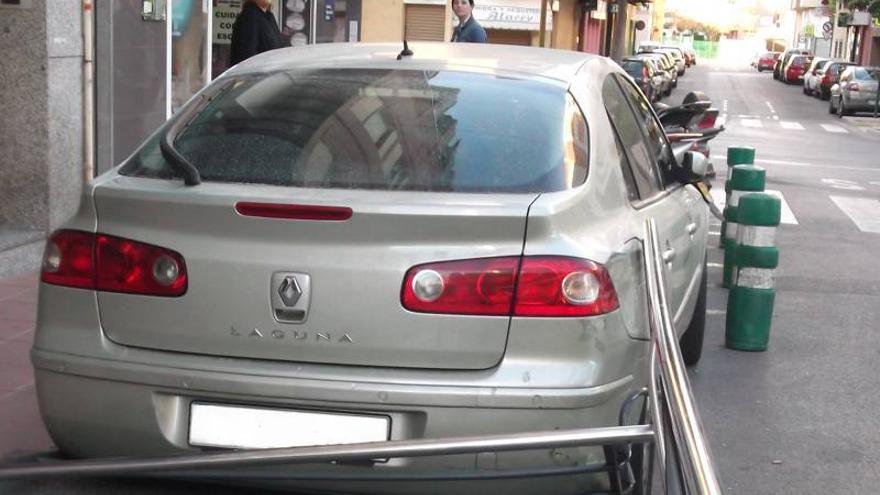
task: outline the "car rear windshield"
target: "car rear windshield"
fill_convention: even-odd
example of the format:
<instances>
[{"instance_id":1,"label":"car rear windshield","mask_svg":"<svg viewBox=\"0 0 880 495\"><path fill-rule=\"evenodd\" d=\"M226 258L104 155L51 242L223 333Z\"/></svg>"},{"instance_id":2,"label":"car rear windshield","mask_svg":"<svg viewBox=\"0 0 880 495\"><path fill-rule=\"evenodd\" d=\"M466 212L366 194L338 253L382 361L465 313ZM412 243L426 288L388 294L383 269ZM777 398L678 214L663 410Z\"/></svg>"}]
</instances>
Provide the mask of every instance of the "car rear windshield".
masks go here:
<instances>
[{"instance_id":1,"label":"car rear windshield","mask_svg":"<svg viewBox=\"0 0 880 495\"><path fill-rule=\"evenodd\" d=\"M859 67L854 70L854 78L861 80L876 80L880 79L880 68L865 68Z\"/></svg>"},{"instance_id":2,"label":"car rear windshield","mask_svg":"<svg viewBox=\"0 0 880 495\"><path fill-rule=\"evenodd\" d=\"M192 118L173 143L178 152L196 167L203 181L266 184L309 188L468 192L548 192L568 189L584 183L587 171L587 130L584 116L563 86L534 80L464 72L363 69L324 69L287 71L226 77L214 83L223 88ZM160 129L120 170L121 175L170 179L178 176L163 157L158 143L164 131Z\"/></svg>"},{"instance_id":3,"label":"car rear windshield","mask_svg":"<svg viewBox=\"0 0 880 495\"><path fill-rule=\"evenodd\" d=\"M634 77L642 77L643 73L643 68L644 64L640 61L628 60L624 60L622 63L622 68L630 75Z\"/></svg>"}]
</instances>

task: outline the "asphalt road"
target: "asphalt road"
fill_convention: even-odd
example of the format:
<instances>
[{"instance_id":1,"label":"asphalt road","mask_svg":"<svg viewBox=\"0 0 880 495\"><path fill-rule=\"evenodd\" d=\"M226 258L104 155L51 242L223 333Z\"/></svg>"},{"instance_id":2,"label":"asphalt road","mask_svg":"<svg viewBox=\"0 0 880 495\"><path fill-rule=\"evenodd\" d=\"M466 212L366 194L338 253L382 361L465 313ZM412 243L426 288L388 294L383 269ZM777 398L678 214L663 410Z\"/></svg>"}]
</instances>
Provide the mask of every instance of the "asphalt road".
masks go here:
<instances>
[{"instance_id":1,"label":"asphalt road","mask_svg":"<svg viewBox=\"0 0 880 495\"><path fill-rule=\"evenodd\" d=\"M880 483L880 431L873 427L873 413L880 407L875 366L880 356L880 269L877 259L880 248L880 119L842 119L828 114L828 103L802 94L801 88L774 81L771 73L700 66L683 79L678 90L703 89L726 115L727 131L712 144L719 178L727 176L723 161L728 145L755 146L757 164L767 169L767 189L780 191L792 214L776 233L781 259L776 280L777 296L769 351L760 353L736 352L723 347L727 290L720 289L722 250L710 251L710 309L703 361L690 374L723 485L728 494L876 494ZM723 189L723 180L715 180L718 191Z\"/></svg>"},{"instance_id":2,"label":"asphalt road","mask_svg":"<svg viewBox=\"0 0 880 495\"><path fill-rule=\"evenodd\" d=\"M690 372L702 416L725 490L729 494L875 494L880 483L880 430L873 428L873 413L880 409L874 366L880 359L880 266L877 261L880 245L880 119L874 124L828 115L826 102L803 96L799 87L780 84L767 73L701 65L688 72L667 102L678 102L690 88L707 92L725 115L727 131L712 143L719 179L725 176L724 156L728 145L748 145L757 148L757 164L767 168L767 188L780 191L791 214L777 234L782 257L776 280L778 291L769 351L760 353L730 351L723 346L727 290L720 289L722 251L716 248L710 251L709 317L703 361ZM81 495L99 493L153 494L214 493L255 493L259 492L151 480L123 479L119 480L76 480L0 483L0 493ZM715 180L716 190L723 189L723 181ZM717 227L710 243L717 246Z\"/></svg>"}]
</instances>

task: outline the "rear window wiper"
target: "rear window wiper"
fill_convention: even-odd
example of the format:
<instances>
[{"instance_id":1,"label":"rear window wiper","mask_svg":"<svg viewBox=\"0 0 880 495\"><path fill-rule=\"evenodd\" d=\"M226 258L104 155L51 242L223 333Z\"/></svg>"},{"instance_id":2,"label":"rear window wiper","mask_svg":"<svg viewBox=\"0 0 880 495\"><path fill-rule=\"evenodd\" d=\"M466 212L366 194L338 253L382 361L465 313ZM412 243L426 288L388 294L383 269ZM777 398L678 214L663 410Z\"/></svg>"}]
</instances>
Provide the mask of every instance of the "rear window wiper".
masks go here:
<instances>
[{"instance_id":1,"label":"rear window wiper","mask_svg":"<svg viewBox=\"0 0 880 495\"><path fill-rule=\"evenodd\" d=\"M221 84L212 91L203 93L197 103L184 107L183 111L168 128L160 140L159 144L162 155L170 164L174 168L183 175L185 185L194 186L201 183L200 173L196 167L175 148L174 143L179 135L186 129L198 113L202 110L214 99L230 87L232 80L225 84Z\"/></svg>"}]
</instances>

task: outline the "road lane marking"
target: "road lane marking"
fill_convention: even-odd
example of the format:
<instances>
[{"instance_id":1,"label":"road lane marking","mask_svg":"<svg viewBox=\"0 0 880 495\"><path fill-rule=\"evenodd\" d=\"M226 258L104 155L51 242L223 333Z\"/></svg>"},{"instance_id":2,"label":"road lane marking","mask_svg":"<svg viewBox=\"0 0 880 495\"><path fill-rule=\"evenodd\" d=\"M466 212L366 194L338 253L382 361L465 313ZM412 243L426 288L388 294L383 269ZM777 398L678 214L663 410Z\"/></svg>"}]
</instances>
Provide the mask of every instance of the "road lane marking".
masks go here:
<instances>
[{"instance_id":1,"label":"road lane marking","mask_svg":"<svg viewBox=\"0 0 880 495\"><path fill-rule=\"evenodd\" d=\"M801 167L830 168L837 170L853 170L865 172L880 172L880 168L874 167L861 167L838 165L832 165L818 164L780 160L764 159L755 159L756 164L767 163L765 164ZM727 157L723 155L712 155L712 159L726 160Z\"/></svg>"},{"instance_id":2,"label":"road lane marking","mask_svg":"<svg viewBox=\"0 0 880 495\"><path fill-rule=\"evenodd\" d=\"M723 268L723 264L719 263L714 263L710 262L706 264L708 268Z\"/></svg>"},{"instance_id":3,"label":"road lane marking","mask_svg":"<svg viewBox=\"0 0 880 495\"><path fill-rule=\"evenodd\" d=\"M784 121L780 121L779 123L784 129L791 130L804 130L804 128L800 123L794 122Z\"/></svg>"},{"instance_id":4,"label":"road lane marking","mask_svg":"<svg viewBox=\"0 0 880 495\"><path fill-rule=\"evenodd\" d=\"M789 206L782 192L777 190L765 190L764 192L780 199L781 203L781 220L780 222L784 224L797 225L798 221ZM724 209L726 202L726 194L723 188L713 187L710 192L714 202L719 209Z\"/></svg>"},{"instance_id":5,"label":"road lane marking","mask_svg":"<svg viewBox=\"0 0 880 495\"><path fill-rule=\"evenodd\" d=\"M773 115L772 118L773 120L778 121L779 119L780 118L776 115Z\"/></svg>"},{"instance_id":6,"label":"road lane marking","mask_svg":"<svg viewBox=\"0 0 880 495\"><path fill-rule=\"evenodd\" d=\"M740 122L743 127L759 128L763 128L763 124L760 120L754 119L741 119Z\"/></svg>"},{"instance_id":7,"label":"road lane marking","mask_svg":"<svg viewBox=\"0 0 880 495\"><path fill-rule=\"evenodd\" d=\"M858 229L863 232L874 233L880 233L880 200L873 199L841 196L829 196L832 201L855 223Z\"/></svg>"},{"instance_id":8,"label":"road lane marking","mask_svg":"<svg viewBox=\"0 0 880 495\"><path fill-rule=\"evenodd\" d=\"M727 311L723 310L707 309L706 314L710 316L713 315L725 315Z\"/></svg>"},{"instance_id":9,"label":"road lane marking","mask_svg":"<svg viewBox=\"0 0 880 495\"><path fill-rule=\"evenodd\" d=\"M822 183L827 184L836 189L859 191L865 190L865 188L859 185L857 182L848 180L828 178L824 178L820 180Z\"/></svg>"},{"instance_id":10,"label":"road lane marking","mask_svg":"<svg viewBox=\"0 0 880 495\"><path fill-rule=\"evenodd\" d=\"M765 102L771 113L776 113L772 105L769 101L765 101Z\"/></svg>"},{"instance_id":11,"label":"road lane marking","mask_svg":"<svg viewBox=\"0 0 880 495\"><path fill-rule=\"evenodd\" d=\"M850 131L848 131L842 127L836 125L830 124L820 124L821 127L826 131L832 133L847 133Z\"/></svg>"},{"instance_id":12,"label":"road lane marking","mask_svg":"<svg viewBox=\"0 0 880 495\"><path fill-rule=\"evenodd\" d=\"M790 208L784 196L781 191L777 190L765 190L764 192L780 199L781 203L781 216L780 223L783 224L797 225L798 221Z\"/></svg>"}]
</instances>

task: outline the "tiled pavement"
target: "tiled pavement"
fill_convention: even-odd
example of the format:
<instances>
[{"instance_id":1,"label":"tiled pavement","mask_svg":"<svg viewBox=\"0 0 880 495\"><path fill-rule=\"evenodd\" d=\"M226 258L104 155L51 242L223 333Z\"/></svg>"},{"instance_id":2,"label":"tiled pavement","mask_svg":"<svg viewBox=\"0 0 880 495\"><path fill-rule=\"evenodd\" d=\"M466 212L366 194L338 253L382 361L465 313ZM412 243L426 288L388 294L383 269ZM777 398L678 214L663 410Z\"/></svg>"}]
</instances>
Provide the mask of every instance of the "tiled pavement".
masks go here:
<instances>
[{"instance_id":1,"label":"tiled pavement","mask_svg":"<svg viewBox=\"0 0 880 495\"><path fill-rule=\"evenodd\" d=\"M46 451L52 447L52 443L41 422L36 400L33 374L29 356L35 326L38 283L38 274L31 273L7 278L0 278L0 460Z\"/></svg>"}]
</instances>

